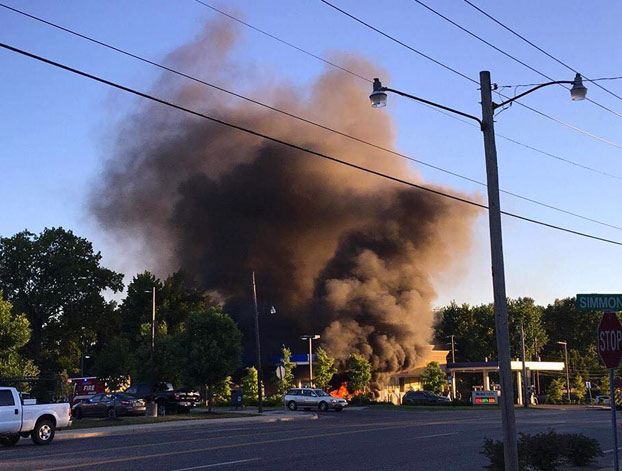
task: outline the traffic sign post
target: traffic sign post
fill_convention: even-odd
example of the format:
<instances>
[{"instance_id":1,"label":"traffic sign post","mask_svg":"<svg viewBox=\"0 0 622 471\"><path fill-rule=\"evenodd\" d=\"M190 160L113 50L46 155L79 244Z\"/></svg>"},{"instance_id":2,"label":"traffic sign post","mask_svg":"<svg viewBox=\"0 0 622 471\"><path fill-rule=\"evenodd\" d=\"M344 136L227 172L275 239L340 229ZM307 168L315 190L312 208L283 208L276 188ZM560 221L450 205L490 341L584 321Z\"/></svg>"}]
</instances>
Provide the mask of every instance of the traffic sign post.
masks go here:
<instances>
[{"instance_id":1,"label":"traffic sign post","mask_svg":"<svg viewBox=\"0 0 622 471\"><path fill-rule=\"evenodd\" d=\"M618 446L616 419L615 390L615 384L614 371L617 367L622 356L622 326L615 312L605 312L597 329L597 342L599 355L609 370L610 396L611 417L612 423L614 447L613 446L614 466L614 470L619 471ZM577 296L577 303L579 299Z\"/></svg>"}]
</instances>

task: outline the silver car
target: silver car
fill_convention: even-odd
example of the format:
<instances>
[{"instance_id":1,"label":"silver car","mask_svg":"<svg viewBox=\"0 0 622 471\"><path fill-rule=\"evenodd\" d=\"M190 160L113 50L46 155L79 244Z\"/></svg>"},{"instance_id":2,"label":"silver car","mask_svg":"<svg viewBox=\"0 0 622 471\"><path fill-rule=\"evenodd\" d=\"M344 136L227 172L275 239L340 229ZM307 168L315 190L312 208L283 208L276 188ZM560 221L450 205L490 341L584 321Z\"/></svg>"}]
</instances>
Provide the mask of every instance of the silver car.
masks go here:
<instances>
[{"instance_id":1,"label":"silver car","mask_svg":"<svg viewBox=\"0 0 622 471\"><path fill-rule=\"evenodd\" d=\"M323 390L312 388L297 388L289 390L283 398L284 404L288 409L293 411L299 408L307 409L316 408L321 411L325 411L332 409L339 411L348 406L348 402L342 398L332 396Z\"/></svg>"}]
</instances>

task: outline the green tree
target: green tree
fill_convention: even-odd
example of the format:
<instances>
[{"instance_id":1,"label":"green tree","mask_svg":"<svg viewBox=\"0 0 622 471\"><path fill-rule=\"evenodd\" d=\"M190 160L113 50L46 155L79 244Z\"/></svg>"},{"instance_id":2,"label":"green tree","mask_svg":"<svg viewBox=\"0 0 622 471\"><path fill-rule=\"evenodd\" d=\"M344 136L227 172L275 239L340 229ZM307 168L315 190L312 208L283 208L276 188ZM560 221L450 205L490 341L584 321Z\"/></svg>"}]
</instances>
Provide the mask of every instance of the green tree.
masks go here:
<instances>
[{"instance_id":1,"label":"green tree","mask_svg":"<svg viewBox=\"0 0 622 471\"><path fill-rule=\"evenodd\" d=\"M35 362L42 372L53 373L66 369L76 371L79 365L80 356L98 341L98 327L108 313L107 303L102 294L104 290L118 291L122 289L122 275L100 266L101 254L95 251L89 241L61 228L47 228L39 235L26 231L7 238L0 238L0 286L6 299L12 303L14 313L25 314L32 330L30 339L23 349L24 355Z\"/></svg>"},{"instance_id":2,"label":"green tree","mask_svg":"<svg viewBox=\"0 0 622 471\"><path fill-rule=\"evenodd\" d=\"M337 371L335 365L335 359L329 356L325 350L320 347L318 347L315 352L316 356L316 360L313 365L314 373L314 382L317 387L323 389L327 388L332 378Z\"/></svg>"},{"instance_id":3,"label":"green tree","mask_svg":"<svg viewBox=\"0 0 622 471\"><path fill-rule=\"evenodd\" d=\"M568 347L578 351L582 355L589 354L596 342L595 339L595 332L602 316L598 311L579 311L575 306L576 297L569 297L569 298L559 299L544 309L543 316L543 321L550 338L551 353L553 353L561 358L563 351L556 343L558 341L568 341Z\"/></svg>"},{"instance_id":4,"label":"green tree","mask_svg":"<svg viewBox=\"0 0 622 471\"><path fill-rule=\"evenodd\" d=\"M246 368L246 373L242 379L242 388L245 399L251 402L258 401L258 373L255 367Z\"/></svg>"},{"instance_id":5,"label":"green tree","mask_svg":"<svg viewBox=\"0 0 622 471\"><path fill-rule=\"evenodd\" d=\"M0 377L9 378L15 378L34 377L38 376L39 371L32 361L23 358L19 351L29 340L31 332L27 318L23 315L16 315L12 314L12 304L2 299L2 293L0 290Z\"/></svg>"},{"instance_id":6,"label":"green tree","mask_svg":"<svg viewBox=\"0 0 622 471\"><path fill-rule=\"evenodd\" d=\"M600 394L603 395L609 395L610 393L610 386L609 377L605 374L600 380Z\"/></svg>"},{"instance_id":7,"label":"green tree","mask_svg":"<svg viewBox=\"0 0 622 471\"><path fill-rule=\"evenodd\" d=\"M222 312L221 307L211 307L209 309L191 314L186 321L186 329L179 337L179 345L182 359L182 367L184 375L189 383L196 386L205 385L207 389L208 408L211 412L213 390L215 386L237 370L241 362L242 347L241 342L241 334L236 324L228 314Z\"/></svg>"},{"instance_id":8,"label":"green tree","mask_svg":"<svg viewBox=\"0 0 622 471\"><path fill-rule=\"evenodd\" d=\"M232 392L231 387L231 383L232 379L231 376L227 376L225 379L215 385L213 391L213 396L214 400L225 403L230 401Z\"/></svg>"},{"instance_id":9,"label":"green tree","mask_svg":"<svg viewBox=\"0 0 622 471\"><path fill-rule=\"evenodd\" d=\"M547 392L549 401L554 404L558 404L562 402L564 393L564 380L560 378L552 380L548 388Z\"/></svg>"},{"instance_id":10,"label":"green tree","mask_svg":"<svg viewBox=\"0 0 622 471\"><path fill-rule=\"evenodd\" d=\"M161 320L167 324L169 334L174 335L184 330L185 323L191 313L209 308L209 300L204 291L196 287L184 272L178 271L169 276L164 282L162 286L158 313Z\"/></svg>"},{"instance_id":11,"label":"green tree","mask_svg":"<svg viewBox=\"0 0 622 471\"><path fill-rule=\"evenodd\" d=\"M543 308L535 304L533 299L526 297L514 299L508 298L508 311L510 331L510 339L513 357L520 358L521 356L520 328L522 322L524 326L525 352L527 362L537 356L548 341L548 336L543 321Z\"/></svg>"},{"instance_id":12,"label":"green tree","mask_svg":"<svg viewBox=\"0 0 622 471\"><path fill-rule=\"evenodd\" d=\"M281 366L282 365L284 369L284 377L282 381L279 381L279 385L278 390L281 395L285 394L294 384L294 376L293 371L295 367L295 363L291 361L291 350L283 344L281 352L282 360Z\"/></svg>"},{"instance_id":13,"label":"green tree","mask_svg":"<svg viewBox=\"0 0 622 471\"><path fill-rule=\"evenodd\" d=\"M121 318L122 332L132 343L141 339L143 331L142 326L145 324L151 325L152 317L152 291L155 286L156 290L156 322L162 325L162 320L159 314L161 309L162 293L162 282L151 273L146 271L135 276L128 285L127 289L127 293L119 308Z\"/></svg>"},{"instance_id":14,"label":"green tree","mask_svg":"<svg viewBox=\"0 0 622 471\"><path fill-rule=\"evenodd\" d=\"M576 375L572 381L572 387L574 388L577 399L580 403L584 403L587 390L583 377L580 375Z\"/></svg>"},{"instance_id":15,"label":"green tree","mask_svg":"<svg viewBox=\"0 0 622 471\"><path fill-rule=\"evenodd\" d=\"M355 353L351 353L347 360L347 367L349 371L348 377L349 379L349 386L355 391L363 391L364 389L369 383L371 379L371 366L369 361L361 355Z\"/></svg>"},{"instance_id":16,"label":"green tree","mask_svg":"<svg viewBox=\"0 0 622 471\"><path fill-rule=\"evenodd\" d=\"M431 391L437 393L442 392L447 384L446 374L440 367L438 362L433 361L427 364L422 373L421 380L424 390Z\"/></svg>"}]
</instances>

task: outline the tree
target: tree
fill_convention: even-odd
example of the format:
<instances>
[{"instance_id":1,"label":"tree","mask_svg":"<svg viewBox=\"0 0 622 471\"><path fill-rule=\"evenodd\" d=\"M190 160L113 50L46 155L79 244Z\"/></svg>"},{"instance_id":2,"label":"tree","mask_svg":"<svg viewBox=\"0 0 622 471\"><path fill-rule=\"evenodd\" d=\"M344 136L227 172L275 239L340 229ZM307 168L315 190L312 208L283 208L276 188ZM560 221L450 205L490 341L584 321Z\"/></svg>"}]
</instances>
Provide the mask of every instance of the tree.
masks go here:
<instances>
[{"instance_id":1,"label":"tree","mask_svg":"<svg viewBox=\"0 0 622 471\"><path fill-rule=\"evenodd\" d=\"M119 308L121 315L122 333L132 342L140 340L142 331L142 326L145 324L151 325L152 319L152 291L155 286L156 290L156 320L158 324L162 324L162 320L158 314L161 309L162 293L162 282L151 273L148 270L135 276L128 285L127 289L127 293Z\"/></svg>"},{"instance_id":2,"label":"tree","mask_svg":"<svg viewBox=\"0 0 622 471\"><path fill-rule=\"evenodd\" d=\"M561 403L563 398L564 392L564 380L560 378L552 380L547 391L548 395L548 398L551 403L556 404Z\"/></svg>"},{"instance_id":3,"label":"tree","mask_svg":"<svg viewBox=\"0 0 622 471\"><path fill-rule=\"evenodd\" d=\"M440 367L438 362L433 361L427 364L422 373L421 380L424 390L431 391L437 393L441 393L447 384L446 374Z\"/></svg>"},{"instance_id":4,"label":"tree","mask_svg":"<svg viewBox=\"0 0 622 471\"><path fill-rule=\"evenodd\" d=\"M236 324L228 314L222 312L221 307L212 307L208 309L191 314L187 319L185 331L179 337L179 346L183 361L181 367L188 382L196 386L205 385L207 389L208 408L211 412L213 390L215 386L237 370L241 362L242 347L241 342L241 334Z\"/></svg>"},{"instance_id":5,"label":"tree","mask_svg":"<svg viewBox=\"0 0 622 471\"><path fill-rule=\"evenodd\" d=\"M329 356L325 350L320 347L318 347L315 352L316 356L316 361L314 364L314 383L319 388L325 389L329 384L332 378L337 371L336 367L334 365L335 359Z\"/></svg>"},{"instance_id":6,"label":"tree","mask_svg":"<svg viewBox=\"0 0 622 471\"><path fill-rule=\"evenodd\" d=\"M294 384L294 379L293 370L296 366L294 362L291 361L291 350L283 345L281 350L282 360L282 365L284 369L284 376L283 380L279 382L278 390L281 395L285 394Z\"/></svg>"},{"instance_id":7,"label":"tree","mask_svg":"<svg viewBox=\"0 0 622 471\"><path fill-rule=\"evenodd\" d=\"M577 399L580 403L584 403L586 392L587 394L587 389L584 381L582 375L576 375L573 379L572 383L572 387L574 388Z\"/></svg>"},{"instance_id":8,"label":"tree","mask_svg":"<svg viewBox=\"0 0 622 471\"><path fill-rule=\"evenodd\" d=\"M609 377L605 374L600 380L600 394L603 395L609 395L610 393L610 386Z\"/></svg>"},{"instance_id":9,"label":"tree","mask_svg":"<svg viewBox=\"0 0 622 471\"><path fill-rule=\"evenodd\" d=\"M184 272L178 271L169 276L164 282L162 286L161 298L159 302L159 318L167 324L169 334L174 335L184 330L184 325L190 314L205 309L209 307L209 300L204 291L194 286L191 281Z\"/></svg>"},{"instance_id":10,"label":"tree","mask_svg":"<svg viewBox=\"0 0 622 471\"><path fill-rule=\"evenodd\" d=\"M371 366L369 361L359 354L351 353L347 360L347 367L349 371L349 385L355 392L358 391L362 392L369 383L371 379Z\"/></svg>"},{"instance_id":11,"label":"tree","mask_svg":"<svg viewBox=\"0 0 622 471\"><path fill-rule=\"evenodd\" d=\"M231 398L232 393L231 386L231 380L232 380L231 376L227 376L224 380L214 386L213 393L213 398L220 402L228 402Z\"/></svg>"},{"instance_id":12,"label":"tree","mask_svg":"<svg viewBox=\"0 0 622 471\"><path fill-rule=\"evenodd\" d=\"M258 401L258 373L255 367L246 368L246 373L242 380L242 387L244 398L253 401Z\"/></svg>"},{"instance_id":13,"label":"tree","mask_svg":"<svg viewBox=\"0 0 622 471\"><path fill-rule=\"evenodd\" d=\"M9 378L17 378L34 377L38 376L39 371L33 362L24 358L20 355L19 350L29 341L31 332L28 321L24 315L16 315L12 314L12 304L2 299L2 293L0 290L0 377Z\"/></svg>"},{"instance_id":14,"label":"tree","mask_svg":"<svg viewBox=\"0 0 622 471\"><path fill-rule=\"evenodd\" d=\"M25 231L8 238L0 238L0 286L7 300L13 304L13 312L19 314L24 313L30 324L32 331L30 339L22 352L44 372L57 372L65 369L77 371L80 356L98 341L98 326L107 312L107 303L101 293L105 290L119 291L123 288L122 275L100 266L101 254L94 252L91 242L62 228L47 228L39 235Z\"/></svg>"},{"instance_id":15,"label":"tree","mask_svg":"<svg viewBox=\"0 0 622 471\"><path fill-rule=\"evenodd\" d=\"M533 299L526 297L514 299L508 298L508 312L510 328L510 339L513 356L517 358L521 357L521 351L520 328L522 322L524 326L525 354L527 361L537 356L548 341L548 336L543 323L543 308L536 305Z\"/></svg>"}]
</instances>

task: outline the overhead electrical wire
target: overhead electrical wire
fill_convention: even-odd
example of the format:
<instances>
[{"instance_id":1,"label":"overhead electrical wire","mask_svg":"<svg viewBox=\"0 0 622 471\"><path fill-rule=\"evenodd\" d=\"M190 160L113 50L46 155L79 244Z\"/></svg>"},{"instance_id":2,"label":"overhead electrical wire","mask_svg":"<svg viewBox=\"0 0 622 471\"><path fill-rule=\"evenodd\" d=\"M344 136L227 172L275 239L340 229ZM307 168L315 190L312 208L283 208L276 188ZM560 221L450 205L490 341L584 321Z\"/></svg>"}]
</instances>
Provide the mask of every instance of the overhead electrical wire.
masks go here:
<instances>
[{"instance_id":1,"label":"overhead electrical wire","mask_svg":"<svg viewBox=\"0 0 622 471\"><path fill-rule=\"evenodd\" d=\"M4 49L55 67L92 80L135 95L213 122L218 124L232 128L305 153L367 173L383 178L387 180L466 204L483 209L489 209L486 205L464 198L421 185L396 177L323 153L238 125L222 120L140 91L80 70L12 46L1 42L0 47ZM506 211L500 211L504 215L521 220L560 231L622 247L622 242L597 236L587 233L577 231L567 228Z\"/></svg>"},{"instance_id":2,"label":"overhead electrical wire","mask_svg":"<svg viewBox=\"0 0 622 471\"><path fill-rule=\"evenodd\" d=\"M189 75L172 68L145 58L138 55L85 35L32 15L23 12L12 7L8 7L11 10L66 32L146 63L204 85L252 103L270 110L336 134L394 155L479 185L485 187L485 183L412 157L362 139L277 108ZM537 205L563 213L581 219L614 229L622 231L622 227L605 222L570 211L527 197L500 188L500 192ZM6 7L3 3L1 7Z\"/></svg>"},{"instance_id":3,"label":"overhead electrical wire","mask_svg":"<svg viewBox=\"0 0 622 471\"><path fill-rule=\"evenodd\" d=\"M569 70L575 73L579 73L576 69L554 56L525 37L503 23L485 11L468 0L463 1L490 19L497 24L522 40ZM595 85L611 95L622 101L622 97L618 95L601 85L594 82L596 82L602 80L613 80L622 78L622 77L590 79L581 74L588 81L593 82Z\"/></svg>"},{"instance_id":4,"label":"overhead electrical wire","mask_svg":"<svg viewBox=\"0 0 622 471\"><path fill-rule=\"evenodd\" d=\"M554 81L556 80L530 65L498 47L449 18L431 7L420 0L411 0L420 5L464 32L509 58L550 81ZM588 97L586 97L586 101L590 102L595 105L617 116L622 118L622 114L603 105L595 101ZM569 89L569 87L563 84L558 84L564 88Z\"/></svg>"},{"instance_id":5,"label":"overhead electrical wire","mask_svg":"<svg viewBox=\"0 0 622 471\"><path fill-rule=\"evenodd\" d=\"M415 49L407 44L377 28L333 4L327 0L318 0L346 16L404 47L456 74L475 84L479 85L479 82L449 66ZM553 121L563 126L616 148L622 150L622 145L619 145L599 136L558 119L525 104L519 101L513 102L543 117ZM509 99L510 97L501 94L504 98Z\"/></svg>"},{"instance_id":6,"label":"overhead electrical wire","mask_svg":"<svg viewBox=\"0 0 622 471\"><path fill-rule=\"evenodd\" d=\"M232 15L225 13L218 9L202 1L194 0L194 1L211 9L239 23L291 47L327 64L359 78L369 83L373 83L373 80L365 77L342 66L333 63L321 57L277 37ZM555 155L551 153L520 142L515 139L507 137L496 132L495 135L516 144L533 151L583 169L589 171L612 178L618 179L622 179L622 177L578 163L572 160ZM470 122L465 121L460 118L439 109L423 103L416 102L419 106L424 106L434 111L445 115L451 118L465 123L475 127L477 126Z\"/></svg>"}]
</instances>

